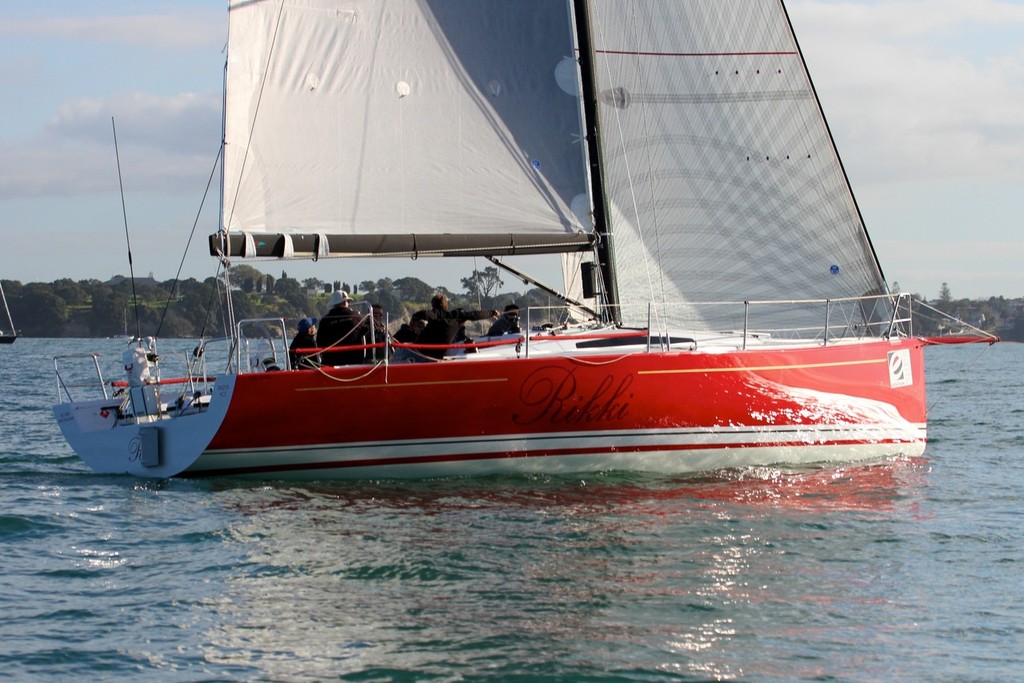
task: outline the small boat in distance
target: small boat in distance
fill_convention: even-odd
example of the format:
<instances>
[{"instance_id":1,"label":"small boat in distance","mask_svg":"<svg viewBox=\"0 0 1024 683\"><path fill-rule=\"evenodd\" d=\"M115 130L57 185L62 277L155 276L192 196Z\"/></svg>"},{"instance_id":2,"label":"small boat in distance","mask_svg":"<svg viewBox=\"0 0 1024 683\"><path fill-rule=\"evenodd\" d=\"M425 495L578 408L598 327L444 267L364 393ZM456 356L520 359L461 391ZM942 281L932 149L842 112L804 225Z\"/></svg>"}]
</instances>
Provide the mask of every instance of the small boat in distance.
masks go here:
<instances>
[{"instance_id":1,"label":"small boat in distance","mask_svg":"<svg viewBox=\"0 0 1024 683\"><path fill-rule=\"evenodd\" d=\"M472 353L396 340L369 325L367 337L343 342L364 361L340 365L293 363L286 347L292 329L284 319L234 320L227 304L226 366L214 369L211 340L201 340L184 375L167 380L153 339L133 339L121 360L126 374L108 383L95 356L96 380L89 395L57 357L58 398L53 414L71 447L94 471L151 477L239 477L269 479L417 478L515 473L570 474L623 470L673 474L757 465L864 461L922 454L927 440L923 339L912 333L909 297L889 291L781 0L515 0L393 0L385 5L372 0L229 0L220 230L210 237L210 251L227 273L238 259L424 258L485 258L526 282L541 283L512 260L521 255L549 255L562 264L562 282L542 287L562 299L558 308L523 307L521 333L475 340ZM426 351L425 362L396 362L397 350Z\"/></svg>"},{"instance_id":2,"label":"small boat in distance","mask_svg":"<svg viewBox=\"0 0 1024 683\"><path fill-rule=\"evenodd\" d=\"M3 304L3 315L0 319L0 344L11 344L17 339L17 335L2 285L0 282L0 298Z\"/></svg>"}]
</instances>

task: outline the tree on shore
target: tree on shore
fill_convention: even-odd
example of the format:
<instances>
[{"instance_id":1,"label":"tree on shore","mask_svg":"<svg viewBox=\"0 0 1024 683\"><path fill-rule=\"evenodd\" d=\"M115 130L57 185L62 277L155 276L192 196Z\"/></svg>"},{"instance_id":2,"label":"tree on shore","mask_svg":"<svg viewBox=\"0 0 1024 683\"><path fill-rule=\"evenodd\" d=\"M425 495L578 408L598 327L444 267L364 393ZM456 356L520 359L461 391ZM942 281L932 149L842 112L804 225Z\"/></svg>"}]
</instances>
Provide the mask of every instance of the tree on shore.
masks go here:
<instances>
[{"instance_id":1,"label":"tree on shore","mask_svg":"<svg viewBox=\"0 0 1024 683\"><path fill-rule=\"evenodd\" d=\"M134 300L131 280L117 276L105 282L94 279L74 281L64 278L48 283L3 280L3 286L18 334L29 337L105 337L127 335L178 337L220 336L225 333L222 282L216 278L137 282ZM414 277L383 278L366 286L367 294L349 293L364 301L381 304L393 324L426 307L435 291L446 294L454 307L502 309L509 302L534 309L531 314L532 325L558 319L559 300L539 289L499 293L502 283L497 268L486 268L461 279L466 293L454 293L441 286L433 286ZM329 285L308 280L302 283L283 274L278 280L247 265L232 268L234 319L283 317L291 324L305 316L321 317L327 305L328 289L345 288L346 283L337 281ZM954 299L948 283L943 283L938 299L931 304L942 311L941 315L915 303L913 333L926 336L936 335L955 327L950 321L978 326L1008 339L1024 341L1024 302L999 296L984 300ZM242 285L246 278L266 283L261 290Z\"/></svg>"},{"instance_id":2,"label":"tree on shore","mask_svg":"<svg viewBox=\"0 0 1024 683\"><path fill-rule=\"evenodd\" d=\"M480 270L474 270L470 276L461 279L461 283L469 298L473 299L478 298L489 298L499 290L504 283L501 279L498 267L490 266Z\"/></svg>"}]
</instances>

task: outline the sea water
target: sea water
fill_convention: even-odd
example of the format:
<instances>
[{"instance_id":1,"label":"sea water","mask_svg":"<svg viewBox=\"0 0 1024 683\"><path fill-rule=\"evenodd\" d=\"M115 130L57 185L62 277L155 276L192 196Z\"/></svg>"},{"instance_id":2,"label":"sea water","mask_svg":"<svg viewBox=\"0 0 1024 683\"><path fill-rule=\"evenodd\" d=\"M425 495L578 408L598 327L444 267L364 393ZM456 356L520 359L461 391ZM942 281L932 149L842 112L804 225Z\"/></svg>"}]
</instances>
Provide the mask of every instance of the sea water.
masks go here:
<instances>
[{"instance_id":1,"label":"sea water","mask_svg":"<svg viewBox=\"0 0 1024 683\"><path fill-rule=\"evenodd\" d=\"M659 477L616 474L566 478L512 477L438 481L293 484L228 480L148 480L91 474L71 452L52 419L54 355L98 350L117 361L122 341L21 339L0 349L0 550L0 680L81 681L119 677L165 681L674 681L678 680L1003 681L1024 679L1024 345L929 348L930 443L924 456L867 466L801 469L757 468L697 477Z\"/></svg>"}]
</instances>

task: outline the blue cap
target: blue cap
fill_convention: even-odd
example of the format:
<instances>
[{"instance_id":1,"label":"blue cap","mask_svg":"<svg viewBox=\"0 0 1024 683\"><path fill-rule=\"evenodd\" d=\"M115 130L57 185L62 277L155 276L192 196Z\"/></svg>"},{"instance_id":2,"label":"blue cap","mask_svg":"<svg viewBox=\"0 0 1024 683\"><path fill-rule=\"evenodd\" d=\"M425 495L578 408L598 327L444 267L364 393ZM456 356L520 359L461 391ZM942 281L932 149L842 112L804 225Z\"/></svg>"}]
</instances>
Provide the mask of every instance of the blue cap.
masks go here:
<instances>
[{"instance_id":1,"label":"blue cap","mask_svg":"<svg viewBox=\"0 0 1024 683\"><path fill-rule=\"evenodd\" d=\"M307 333L311 327L315 326L318 319L310 317L311 318L305 318L299 321L298 326L298 332L301 334Z\"/></svg>"}]
</instances>

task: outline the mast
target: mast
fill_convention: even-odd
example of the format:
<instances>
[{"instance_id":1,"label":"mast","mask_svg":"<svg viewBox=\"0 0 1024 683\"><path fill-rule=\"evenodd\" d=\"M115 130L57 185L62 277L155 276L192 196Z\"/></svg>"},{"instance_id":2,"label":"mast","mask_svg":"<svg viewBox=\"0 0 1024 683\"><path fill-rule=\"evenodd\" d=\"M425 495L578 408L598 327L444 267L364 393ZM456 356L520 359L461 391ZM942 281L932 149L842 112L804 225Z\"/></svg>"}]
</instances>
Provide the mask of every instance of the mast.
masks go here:
<instances>
[{"instance_id":1,"label":"mast","mask_svg":"<svg viewBox=\"0 0 1024 683\"><path fill-rule=\"evenodd\" d=\"M611 237L605 209L605 196L601 168L597 121L598 113L598 101L590 26L590 16L587 0L573 0L573 18L576 28L579 57L578 61L581 75L585 133L587 143L590 185L595 233L600 236L597 246L597 254L602 276L605 299L604 316L617 323L621 317L618 305L617 285L613 266Z\"/></svg>"},{"instance_id":2,"label":"mast","mask_svg":"<svg viewBox=\"0 0 1024 683\"><path fill-rule=\"evenodd\" d=\"M211 255L215 255L220 259L223 269L223 274L222 278L225 286L225 315L226 335L234 341L235 335L235 322L230 281L229 238L224 220L225 157L226 141L228 82L228 65L227 52L230 48L230 36L231 6L229 2L228 11L228 41L225 51L225 60L223 72L222 103L221 158L218 221L219 225L217 234L211 237Z\"/></svg>"},{"instance_id":3,"label":"mast","mask_svg":"<svg viewBox=\"0 0 1024 683\"><path fill-rule=\"evenodd\" d=\"M5 313L8 324L12 335L16 335L16 331L14 327L13 321L8 305L5 294L2 287L2 283L0 283L0 299L2 299Z\"/></svg>"}]
</instances>

